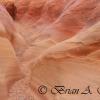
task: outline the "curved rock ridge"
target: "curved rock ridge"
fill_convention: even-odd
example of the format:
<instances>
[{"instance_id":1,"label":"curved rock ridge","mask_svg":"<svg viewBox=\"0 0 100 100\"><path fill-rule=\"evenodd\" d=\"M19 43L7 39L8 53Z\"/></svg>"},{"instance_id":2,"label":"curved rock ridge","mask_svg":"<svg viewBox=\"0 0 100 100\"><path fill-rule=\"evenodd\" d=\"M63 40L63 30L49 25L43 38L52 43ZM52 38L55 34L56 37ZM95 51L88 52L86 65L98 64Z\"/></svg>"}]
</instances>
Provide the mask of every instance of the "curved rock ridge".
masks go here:
<instances>
[{"instance_id":1,"label":"curved rock ridge","mask_svg":"<svg viewBox=\"0 0 100 100\"><path fill-rule=\"evenodd\" d=\"M17 81L21 79L22 77L23 79L23 75L21 71L20 72L20 67L18 66L20 66L15 53L13 48L8 40L0 37L0 98L2 98L2 100L7 100L8 96L8 93L12 85L13 84Z\"/></svg>"}]
</instances>

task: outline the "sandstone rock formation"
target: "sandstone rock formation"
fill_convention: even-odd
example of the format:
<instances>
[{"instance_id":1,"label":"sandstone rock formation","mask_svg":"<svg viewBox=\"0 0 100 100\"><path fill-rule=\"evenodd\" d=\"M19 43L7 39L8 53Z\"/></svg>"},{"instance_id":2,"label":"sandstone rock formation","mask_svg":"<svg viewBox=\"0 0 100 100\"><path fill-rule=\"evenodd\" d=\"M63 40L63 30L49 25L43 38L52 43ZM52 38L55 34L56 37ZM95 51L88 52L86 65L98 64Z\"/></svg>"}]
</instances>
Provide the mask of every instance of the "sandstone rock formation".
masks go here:
<instances>
[{"instance_id":1,"label":"sandstone rock formation","mask_svg":"<svg viewBox=\"0 0 100 100\"><path fill-rule=\"evenodd\" d=\"M81 100L79 99L86 100L99 100L99 94L97 90L100 86L99 87L100 79L100 67L99 69L100 63L100 0L0 0L0 59L0 66L1 64L0 73L0 97L4 100L68 100ZM82 93L89 85L93 94L84 95L80 94L76 95L60 94L55 95L51 93L51 89L57 85L63 85L67 88L79 88ZM43 95L39 93L38 89L42 84L48 87L47 93ZM43 88L42 92L45 92L45 89ZM52 92L57 92L56 90ZM23 79L23 75L25 76Z\"/></svg>"},{"instance_id":2,"label":"sandstone rock formation","mask_svg":"<svg viewBox=\"0 0 100 100\"><path fill-rule=\"evenodd\" d=\"M11 88L12 84L14 84L14 83L22 78L23 78L23 76L20 70L19 63L17 60L16 55L10 43L7 39L1 38L0 39L0 98L3 100L7 100L8 96L9 89Z\"/></svg>"}]
</instances>

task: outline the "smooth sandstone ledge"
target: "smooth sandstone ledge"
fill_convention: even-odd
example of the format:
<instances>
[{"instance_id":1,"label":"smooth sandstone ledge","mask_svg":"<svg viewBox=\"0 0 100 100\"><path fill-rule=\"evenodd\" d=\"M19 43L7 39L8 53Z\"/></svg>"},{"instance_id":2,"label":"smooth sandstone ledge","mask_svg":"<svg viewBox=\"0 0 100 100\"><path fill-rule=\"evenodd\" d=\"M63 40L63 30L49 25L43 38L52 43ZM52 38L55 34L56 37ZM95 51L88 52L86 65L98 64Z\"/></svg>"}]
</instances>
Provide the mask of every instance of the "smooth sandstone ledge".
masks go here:
<instances>
[{"instance_id":1,"label":"smooth sandstone ledge","mask_svg":"<svg viewBox=\"0 0 100 100\"><path fill-rule=\"evenodd\" d=\"M16 57L16 55L12 46L8 40L4 38L1 38L0 36L0 98L2 98L2 100L7 100L8 96L8 93L11 86L17 81L24 77L21 72L19 66L20 66L18 61Z\"/></svg>"},{"instance_id":2,"label":"smooth sandstone ledge","mask_svg":"<svg viewBox=\"0 0 100 100\"><path fill-rule=\"evenodd\" d=\"M31 68L31 87L32 87L34 91L36 91L35 89L39 87L39 85L43 84L47 86L48 86L49 90L54 86L57 85L69 85L74 88L75 87L79 87L77 88L83 89L87 86L89 85L93 87L93 92L95 88L99 87L100 81L99 82L100 74L100 67L99 69L100 63L100 59L97 59L89 55L96 51L100 50L100 36L99 32L100 28L100 23L97 23L88 29L83 32L81 32L75 36L70 39L60 43L50 48L39 56L37 59L33 60L33 63L30 64ZM47 100L64 100L69 99L73 100L74 96L72 95L68 96L64 95L65 96L57 95L55 96L51 94L46 94L48 95L43 96L48 99L44 99ZM81 95L75 96L75 100L80 99L78 98L89 100L89 99L94 100L95 97L97 99L95 100L99 100L99 95L98 97L96 93L94 95L90 96L87 97L87 98ZM37 93L38 97L41 94ZM43 99L44 100L42 97L41 100ZM92 59L93 58L95 59Z\"/></svg>"}]
</instances>

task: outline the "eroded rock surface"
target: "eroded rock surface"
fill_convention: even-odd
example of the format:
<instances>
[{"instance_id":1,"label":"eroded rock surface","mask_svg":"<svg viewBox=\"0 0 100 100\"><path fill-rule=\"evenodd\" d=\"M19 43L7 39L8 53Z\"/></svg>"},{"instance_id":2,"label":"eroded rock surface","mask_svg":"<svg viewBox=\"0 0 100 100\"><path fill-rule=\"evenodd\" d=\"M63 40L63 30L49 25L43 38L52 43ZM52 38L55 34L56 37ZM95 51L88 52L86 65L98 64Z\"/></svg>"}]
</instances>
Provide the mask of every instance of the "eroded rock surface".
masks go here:
<instances>
[{"instance_id":1,"label":"eroded rock surface","mask_svg":"<svg viewBox=\"0 0 100 100\"><path fill-rule=\"evenodd\" d=\"M4 100L68 100L81 100L79 99L86 100L99 100L99 94L95 91L99 87L100 81L100 40L100 0L0 0L0 59L0 97ZM56 85L63 85L68 88L72 87L73 88L79 88L82 92L87 86L91 86L93 93L93 95L84 96L80 94L76 95L54 95L49 91ZM48 90L47 94L41 95L38 91L38 87L42 85L48 86Z\"/></svg>"}]
</instances>

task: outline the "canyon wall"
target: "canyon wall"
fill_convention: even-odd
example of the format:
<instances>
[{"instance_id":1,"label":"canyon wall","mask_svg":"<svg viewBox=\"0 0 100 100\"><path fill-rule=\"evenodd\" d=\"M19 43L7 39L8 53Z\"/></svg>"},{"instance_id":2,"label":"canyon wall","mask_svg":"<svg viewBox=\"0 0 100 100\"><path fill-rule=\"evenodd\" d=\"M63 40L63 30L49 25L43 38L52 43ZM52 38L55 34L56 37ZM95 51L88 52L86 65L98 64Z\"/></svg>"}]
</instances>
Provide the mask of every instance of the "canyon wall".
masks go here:
<instances>
[{"instance_id":1,"label":"canyon wall","mask_svg":"<svg viewBox=\"0 0 100 100\"><path fill-rule=\"evenodd\" d=\"M0 97L3 100L68 100L81 100L79 99L86 100L99 100L99 96L98 91L96 93L96 90L99 86L100 80L100 39L100 0L0 0ZM81 94L75 95L59 94L55 95L50 92L55 85L63 85L66 87L78 88L83 91L87 86L91 86L92 88L93 95L89 95L85 96ZM47 93L43 95L44 94L39 93L38 89L42 84L48 87ZM40 91L45 92L45 88Z\"/></svg>"}]
</instances>

